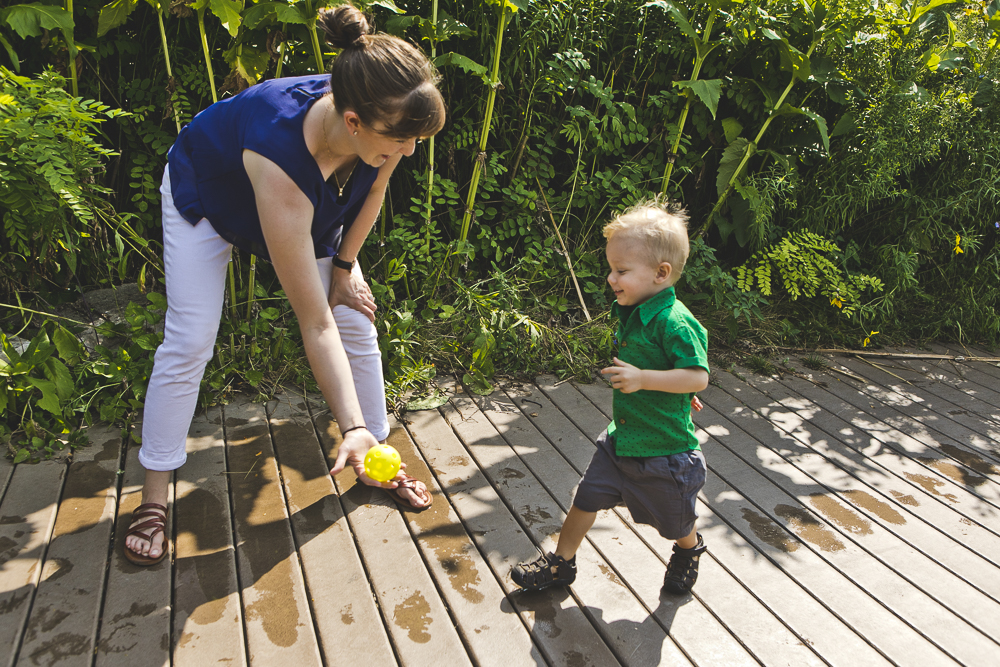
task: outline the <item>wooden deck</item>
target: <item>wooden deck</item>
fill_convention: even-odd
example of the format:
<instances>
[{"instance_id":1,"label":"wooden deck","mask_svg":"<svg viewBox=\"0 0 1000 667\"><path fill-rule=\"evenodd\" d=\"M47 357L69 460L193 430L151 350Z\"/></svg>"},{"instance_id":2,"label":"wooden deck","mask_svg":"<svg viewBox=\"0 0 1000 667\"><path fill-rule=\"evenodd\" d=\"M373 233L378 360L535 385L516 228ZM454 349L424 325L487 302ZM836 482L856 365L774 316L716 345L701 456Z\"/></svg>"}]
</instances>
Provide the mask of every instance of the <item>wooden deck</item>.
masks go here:
<instances>
[{"instance_id":1,"label":"wooden deck","mask_svg":"<svg viewBox=\"0 0 1000 667\"><path fill-rule=\"evenodd\" d=\"M188 463L176 473L172 494L172 558L152 568L134 568L121 557L122 528L137 500L143 472L115 429L93 428L90 445L69 464L0 465L0 642L9 665L400 665L566 665L692 665L997 666L1000 651L1000 366L983 362L829 357L830 370L809 372L793 354L788 363L798 373L765 378L739 368L716 368L697 421L711 473L700 499L699 528L709 548L694 595L673 598L659 593L670 544L622 511L603 512L578 554L579 578L570 589L518 595L506 575L512 565L550 547L610 413L610 389L541 377L532 385L507 385L488 397L475 397L446 382L453 398L439 410L407 413L389 437L413 473L433 488L435 505L423 513L401 512L384 492L359 485L349 472L331 480L326 457L338 445L338 430L321 402L290 394L268 404L237 403L200 414L190 433ZM955 350L954 354L989 356L989 351Z\"/></svg>"}]
</instances>

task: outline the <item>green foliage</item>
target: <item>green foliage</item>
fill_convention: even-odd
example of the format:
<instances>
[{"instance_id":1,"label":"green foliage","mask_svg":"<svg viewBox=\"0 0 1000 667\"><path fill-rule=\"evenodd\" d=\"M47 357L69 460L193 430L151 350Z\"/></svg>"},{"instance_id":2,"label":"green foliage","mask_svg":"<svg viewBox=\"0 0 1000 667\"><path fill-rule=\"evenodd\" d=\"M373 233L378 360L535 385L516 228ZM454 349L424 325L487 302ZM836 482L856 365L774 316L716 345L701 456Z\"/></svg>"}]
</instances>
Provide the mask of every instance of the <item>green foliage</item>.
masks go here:
<instances>
[{"instance_id":1,"label":"green foliage","mask_svg":"<svg viewBox=\"0 0 1000 667\"><path fill-rule=\"evenodd\" d=\"M738 287L745 292L753 290L755 286L763 296L770 296L773 292L773 278L780 276L782 286L793 302L802 296L811 298L819 294L828 298L831 304L839 308L848 316L855 312L862 294L866 291L881 292L884 286L878 278L866 275L848 273L834 261L840 253L839 248L833 243L811 232L792 232L773 246L756 254L736 269ZM833 260L827 255L835 255Z\"/></svg>"},{"instance_id":2,"label":"green foliage","mask_svg":"<svg viewBox=\"0 0 1000 667\"><path fill-rule=\"evenodd\" d=\"M450 120L433 142L427 141L392 179L382 217L361 256L380 307L376 320L393 405L408 403L439 372L457 372L473 390L488 391L498 371L589 376L611 352L602 225L617 212L660 191L685 208L691 220L692 250L678 293L722 338L777 337L784 344L857 340L857 332L881 331L884 338L947 336L1000 341L1000 59L998 2L948 3L935 0L906 3L692 0L566 0L442 2L362 2L377 24L435 53ZM74 15L47 26L33 6L59 17L60 7L34 4L0 8L0 50L38 86L36 94L6 77L0 116L35 107L64 118L36 139L31 116L0 126L4 147L20 141L16 161L0 157L5 273L0 280L7 303L67 300L59 292L125 281L155 288L160 177L176 131L213 100L271 76L301 75L323 69L333 55L315 36L316 2L198 2L169 8L159 0L78 0ZM264 397L279 382L307 379L295 322L269 268L238 260L234 318L223 322L201 401L224 400L231 388L252 386ZM154 332L130 323L117 334L118 344L93 353L139 393L92 396L125 420L142 392ZM69 78L79 70L80 100L55 90L64 84L48 67ZM580 304L569 265L586 301Z\"/></svg>"}]
</instances>

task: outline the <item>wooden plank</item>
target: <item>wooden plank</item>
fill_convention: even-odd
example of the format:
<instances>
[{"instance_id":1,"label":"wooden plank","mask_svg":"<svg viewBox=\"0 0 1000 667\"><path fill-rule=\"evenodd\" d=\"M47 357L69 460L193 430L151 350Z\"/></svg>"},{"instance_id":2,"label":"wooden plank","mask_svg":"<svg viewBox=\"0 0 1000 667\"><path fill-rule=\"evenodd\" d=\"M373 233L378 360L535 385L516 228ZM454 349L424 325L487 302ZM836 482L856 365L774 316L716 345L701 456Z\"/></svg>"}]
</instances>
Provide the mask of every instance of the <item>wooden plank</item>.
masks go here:
<instances>
[{"instance_id":1,"label":"wooden plank","mask_svg":"<svg viewBox=\"0 0 1000 667\"><path fill-rule=\"evenodd\" d=\"M174 520L176 532L173 633L173 666L189 665L196 666L225 662L231 665L247 665L247 660L231 521L224 432L221 408L213 407L194 416L187 440L188 461L175 474Z\"/></svg>"},{"instance_id":2,"label":"wooden plank","mask_svg":"<svg viewBox=\"0 0 1000 667\"><path fill-rule=\"evenodd\" d=\"M580 472L569 464L575 459L577 465L586 466L592 454L570 446L577 443L589 446L589 441L575 429L559 433L558 440L567 440L568 452L555 449L521 412L509 393L496 391L489 396L476 398L476 405L509 445L507 450L492 448L489 455L495 459L498 455L506 459L499 475L494 465L486 468L495 486L507 480L501 491L508 504L515 508L526 530L543 551L554 551L556 538L580 477ZM646 607L598 551L593 536L608 532L621 534L621 524L612 513L599 513L589 541L584 541L577 553L577 578L571 589L599 633L625 664L674 664L688 659L667 634L670 627L663 619L672 619L680 606L678 599L668 598ZM529 409L548 414L556 411L533 389L521 391L520 400L528 400ZM518 475L519 485L509 484L509 477ZM484 453L474 452L482 467ZM522 561L531 558L531 552L521 553ZM650 559L649 549L643 549L640 555ZM659 583L651 589L658 592Z\"/></svg>"},{"instance_id":3,"label":"wooden plank","mask_svg":"<svg viewBox=\"0 0 1000 667\"><path fill-rule=\"evenodd\" d=\"M997 511L988 504L988 513L984 513L983 499L959 486L950 478L916 460L913 455L922 455L927 452L927 448L901 432L881 422L876 421L833 393L807 382L796 383L801 398L824 407L812 416L812 421L823 420L828 426L817 426L830 436L833 443L844 443L864 455L862 467L874 462L908 482L913 489L904 495L911 496L918 492L927 495L918 502L925 502L929 498L947 505L960 513L971 522L976 523L986 514ZM740 393L753 394L760 391L742 383L730 383L729 393L738 399ZM750 375L744 375L760 389L779 381ZM997 530L989 526L983 526L988 530L1000 534ZM960 535L962 526L955 526ZM937 524L948 531L948 526ZM726 376L719 374L720 381ZM908 448L917 450L911 453Z\"/></svg>"},{"instance_id":4,"label":"wooden plank","mask_svg":"<svg viewBox=\"0 0 1000 667\"><path fill-rule=\"evenodd\" d=\"M104 592L104 579L109 555L108 551L117 505L117 474L123 442L120 429L96 425L88 431L90 445L74 453L66 478L51 539L18 661L19 665L77 665L89 667L92 661Z\"/></svg>"},{"instance_id":5,"label":"wooden plank","mask_svg":"<svg viewBox=\"0 0 1000 667\"><path fill-rule=\"evenodd\" d=\"M442 486L502 586L510 593L517 589L509 579L509 569L534 549L524 529L513 515L508 503L513 488L515 499L525 487L538 488L523 470L506 465L517 460L510 454L510 448L468 396L448 380L441 385L450 392L458 390L452 400L441 408L443 420L426 412L416 415L411 430L422 452L439 478L445 480ZM563 589L551 589L537 594L509 596L509 600L531 631L534 641L550 664L569 667L573 665L614 665L620 663L571 596ZM532 515L534 522L550 526L549 531L558 530L560 517L539 512Z\"/></svg>"},{"instance_id":6,"label":"wooden plank","mask_svg":"<svg viewBox=\"0 0 1000 667\"><path fill-rule=\"evenodd\" d=\"M775 452L773 447L750 447L726 437L708 439L704 448L716 467L734 470L748 465L774 485L756 484L749 499L763 508L775 507L772 519L780 521L818 549L824 559L873 595L924 635L935 639L939 646L948 647L952 655L961 656L966 649L972 655L987 655L1000 648L990 637L1000 635L1000 604L879 525L854 512L851 505L837 497L822 480L837 488L836 475L828 475L821 466L818 474L823 480L808 475ZM802 452L786 440L781 453L798 464ZM726 427L727 422L716 416L716 420Z\"/></svg>"},{"instance_id":7,"label":"wooden plank","mask_svg":"<svg viewBox=\"0 0 1000 667\"><path fill-rule=\"evenodd\" d=\"M796 525L778 513L786 506L803 513L786 494L778 503L769 482L745 464L731 465L732 459L719 458L716 451L711 468L715 474L709 476L704 492L706 498L715 498L712 508L718 516L735 529L762 554L769 558L884 655L898 664L952 665L954 660L871 597L866 590L844 575L823 558L826 554L795 532L800 526L823 525L817 518ZM825 540L823 546L830 549L834 544L828 534L818 531L811 538L815 541ZM754 442L744 434L737 433L747 444Z\"/></svg>"},{"instance_id":8,"label":"wooden plank","mask_svg":"<svg viewBox=\"0 0 1000 667\"><path fill-rule=\"evenodd\" d=\"M387 665L396 663L391 644L337 494L310 415L306 399L288 391L269 404L269 419L296 542L306 582L325 665Z\"/></svg>"},{"instance_id":9,"label":"wooden plank","mask_svg":"<svg viewBox=\"0 0 1000 667\"><path fill-rule=\"evenodd\" d=\"M930 479L934 481L941 478L948 480L948 487L960 489L980 507L987 503L993 506L988 512L975 512L989 523L989 516L1000 514L1000 480L995 481L960 462L961 458L973 465L986 462L969 450L958 447L955 441L943 443L923 428L908 429L915 432L915 436L904 432L882 418L886 410L882 405L853 387L849 387L844 383L827 383L825 390L832 400L840 402L846 407L838 412L838 416L867 431L911 461L934 473L933 478L922 472L920 479ZM1000 522L993 522L990 529L1000 531ZM982 472L988 474L990 469L983 468Z\"/></svg>"},{"instance_id":10,"label":"wooden plank","mask_svg":"<svg viewBox=\"0 0 1000 667\"><path fill-rule=\"evenodd\" d=\"M751 406L765 419L753 419L740 410L745 406L720 390L712 393L713 404L709 407L722 414L730 415L728 420L713 416L717 428L727 428L721 425L731 420L759 441L771 443L768 449L758 449L757 454L763 464L773 461L778 457L794 462L797 468L822 485L822 489L798 494L800 499L846 523L852 533L869 535L877 525L905 540L909 547L885 549L895 558L910 559L910 547L919 551L996 599L1000 599L1000 567L960 544L955 537L922 520L912 506L898 502L886 489L867 485L853 473L865 464L863 459L855 459L852 466L846 466L816 452L816 443L822 442L822 435L810 430L808 418L814 413L797 409L801 404L800 394L792 387L786 388L772 385L769 391L773 404L756 403ZM829 493L848 505L838 509L826 498Z\"/></svg>"},{"instance_id":11,"label":"wooden plank","mask_svg":"<svg viewBox=\"0 0 1000 667\"><path fill-rule=\"evenodd\" d=\"M435 499L431 508L421 512L403 512L404 516L445 601L474 663L480 667L508 667L521 661L512 659L511 655L520 657L525 664L544 664L541 654L531 641L530 634L508 601L504 590L499 584L457 515L443 494L434 477L407 432L390 419L392 427L388 442L399 451L407 473L425 482Z\"/></svg>"},{"instance_id":12,"label":"wooden plank","mask_svg":"<svg viewBox=\"0 0 1000 667\"><path fill-rule=\"evenodd\" d=\"M795 634L723 567L715 554L717 544L709 544L710 549L700 562L699 578L693 594L765 665L822 665L822 660ZM555 376L542 376L536 379L536 384L555 405L583 432L591 432L598 423L607 423L605 416L570 383L557 383ZM671 544L660 537L652 527L636 524L630 521L626 511L618 514L665 561L669 560ZM713 523L702 519L699 523L699 531ZM736 535L730 531L721 538L728 542ZM626 572L625 577L631 584L633 580Z\"/></svg>"},{"instance_id":13,"label":"wooden plank","mask_svg":"<svg viewBox=\"0 0 1000 667\"><path fill-rule=\"evenodd\" d=\"M108 573L95 664L99 667L114 667L124 664L139 667L162 667L170 664L170 643L172 571L171 564L173 548L172 514L168 514L166 541L163 546L171 548L171 554L158 564L147 567L136 566L127 561L123 554L125 536L134 510L141 504L141 488L146 473L137 460L139 445L129 441L120 495L110 567ZM173 484L169 484L168 513L173 511Z\"/></svg>"},{"instance_id":14,"label":"wooden plank","mask_svg":"<svg viewBox=\"0 0 1000 667\"><path fill-rule=\"evenodd\" d=\"M878 503L886 502L890 509L904 517L912 514L988 561L1000 566L1000 537L961 513L948 502L940 502L935 493L939 488L922 474L922 469L882 447L878 440L869 438L867 433L859 431L828 410L821 409L815 400L829 400L829 395L813 389L808 381L788 381L794 397L781 400L782 406L796 414L797 418L811 425L812 432L802 433L800 440L848 473L863 482L876 493L871 494ZM733 383L726 386L733 398L746 404L732 409L725 415L732 420L746 412L754 418L760 417L747 411L766 409L771 399L745 383ZM765 381L765 386L777 385L774 380Z\"/></svg>"},{"instance_id":15,"label":"wooden plank","mask_svg":"<svg viewBox=\"0 0 1000 667\"><path fill-rule=\"evenodd\" d=\"M608 562L629 585L646 610L656 610L653 614L682 650L697 664L755 664L754 660L746 650L705 606L699 596L660 596L666 562L634 533L617 513L627 516L627 509L599 513L598 520L587 536ZM508 396L522 411L512 422L507 416L516 413L484 411L491 419L502 419L512 427L519 420L531 422L539 431L518 435L518 444L542 451L548 446L545 437L551 441L554 448L569 460L583 462L576 469L565 473L566 487L556 499L567 508L571 505L575 487L597 448L538 388L507 390ZM651 538L660 553L669 553L673 544L654 532ZM534 469L535 475L554 475L551 465Z\"/></svg>"},{"instance_id":16,"label":"wooden plank","mask_svg":"<svg viewBox=\"0 0 1000 667\"><path fill-rule=\"evenodd\" d=\"M601 381L593 383L574 382L572 384L580 393L587 397L604 416L607 420L611 420L613 416L613 391L609 385L605 382Z\"/></svg>"},{"instance_id":17,"label":"wooden plank","mask_svg":"<svg viewBox=\"0 0 1000 667\"><path fill-rule=\"evenodd\" d=\"M301 569L293 540L264 406L244 400L224 407L231 500L235 521L237 559L243 603L249 662L264 665L292 664L297 665L319 665L322 661Z\"/></svg>"},{"instance_id":18,"label":"wooden plank","mask_svg":"<svg viewBox=\"0 0 1000 667\"><path fill-rule=\"evenodd\" d=\"M347 468L335 478L342 504L370 578L371 585L386 618L386 623L401 665L427 665L431 664L468 665L472 664L442 600L426 568L396 505L383 490L367 486L358 481L352 468ZM341 443L339 429L334 426L327 413L318 430L324 449L330 459Z\"/></svg>"},{"instance_id":19,"label":"wooden plank","mask_svg":"<svg viewBox=\"0 0 1000 667\"><path fill-rule=\"evenodd\" d=\"M845 399L864 410L867 405L883 421L929 446L936 448L959 464L941 468L947 474L966 486L979 486L975 483L979 477L991 478L995 484L1000 482L1000 451L995 450L991 434L1000 437L1000 424L992 426L987 418L980 417L973 409L968 409L968 395L944 383L921 383L919 387L900 383L899 367L894 371L878 366L872 366L857 360L845 360L844 364L870 381L860 390L864 394L854 401L849 398L849 392L843 392Z\"/></svg>"},{"instance_id":20,"label":"wooden plank","mask_svg":"<svg viewBox=\"0 0 1000 667\"><path fill-rule=\"evenodd\" d=\"M46 552L55 521L67 466L62 462L46 461L36 464L22 464L15 466L0 509L0 646L9 647L4 664L13 665L17 657L30 610L36 593Z\"/></svg>"}]
</instances>

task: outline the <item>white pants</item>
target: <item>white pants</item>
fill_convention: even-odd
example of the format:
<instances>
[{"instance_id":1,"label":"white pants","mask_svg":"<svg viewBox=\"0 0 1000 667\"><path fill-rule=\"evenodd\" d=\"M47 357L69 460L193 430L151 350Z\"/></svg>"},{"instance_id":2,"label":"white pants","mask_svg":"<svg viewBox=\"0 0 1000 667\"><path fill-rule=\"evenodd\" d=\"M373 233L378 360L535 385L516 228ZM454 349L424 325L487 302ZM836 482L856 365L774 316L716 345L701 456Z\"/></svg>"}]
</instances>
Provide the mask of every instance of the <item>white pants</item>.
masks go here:
<instances>
[{"instance_id":1,"label":"white pants","mask_svg":"<svg viewBox=\"0 0 1000 667\"><path fill-rule=\"evenodd\" d=\"M186 438L196 408L200 382L212 354L220 322L224 298L227 268L232 246L218 235L206 218L193 226L180 215L174 205L166 171L161 188L165 276L168 307L165 320L164 340L155 353L154 366L146 394L139 462L148 470L167 471L178 469L186 460ZM388 438L389 428L385 407L385 389L375 327L363 313L339 304L332 311L351 367L356 390L367 428L379 442ZM332 265L330 258L317 260L325 290L329 293Z\"/></svg>"}]
</instances>

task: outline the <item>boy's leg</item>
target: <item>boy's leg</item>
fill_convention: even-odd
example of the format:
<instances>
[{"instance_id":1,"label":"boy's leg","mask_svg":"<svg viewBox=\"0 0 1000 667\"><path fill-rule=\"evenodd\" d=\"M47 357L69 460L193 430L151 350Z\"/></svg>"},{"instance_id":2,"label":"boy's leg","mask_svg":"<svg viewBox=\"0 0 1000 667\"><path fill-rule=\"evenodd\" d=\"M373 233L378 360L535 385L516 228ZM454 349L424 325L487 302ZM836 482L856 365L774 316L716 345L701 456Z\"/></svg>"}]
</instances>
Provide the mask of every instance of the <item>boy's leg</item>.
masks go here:
<instances>
[{"instance_id":1,"label":"boy's leg","mask_svg":"<svg viewBox=\"0 0 1000 667\"><path fill-rule=\"evenodd\" d=\"M596 512L588 512L580 509L574 505L570 510L560 532L555 555L572 562L579 547L587 533L593 525L596 519Z\"/></svg>"},{"instance_id":2,"label":"boy's leg","mask_svg":"<svg viewBox=\"0 0 1000 667\"><path fill-rule=\"evenodd\" d=\"M564 586L573 583L576 574L575 555L586 534L592 526L596 518L596 513L582 510L574 505L569 512L560 532L556 551L545 554L535 561L517 564L511 571L511 579L525 590L540 590L553 586Z\"/></svg>"},{"instance_id":3,"label":"boy's leg","mask_svg":"<svg viewBox=\"0 0 1000 667\"><path fill-rule=\"evenodd\" d=\"M676 540L676 544L683 549L691 549L697 546L699 539L696 529L692 528L691 532L686 536Z\"/></svg>"}]
</instances>

